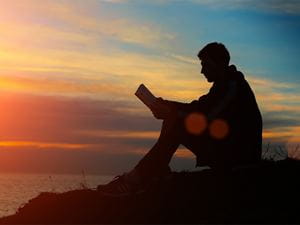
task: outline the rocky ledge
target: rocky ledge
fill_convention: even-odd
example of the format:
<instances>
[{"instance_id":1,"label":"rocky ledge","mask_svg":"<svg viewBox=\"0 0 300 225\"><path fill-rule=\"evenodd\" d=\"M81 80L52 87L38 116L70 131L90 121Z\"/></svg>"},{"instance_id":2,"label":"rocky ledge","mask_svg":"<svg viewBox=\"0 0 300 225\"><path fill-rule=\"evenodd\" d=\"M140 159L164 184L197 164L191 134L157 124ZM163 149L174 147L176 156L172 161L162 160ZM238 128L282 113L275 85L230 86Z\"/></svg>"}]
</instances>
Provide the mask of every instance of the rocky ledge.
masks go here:
<instances>
[{"instance_id":1,"label":"rocky ledge","mask_svg":"<svg viewBox=\"0 0 300 225\"><path fill-rule=\"evenodd\" d=\"M299 205L300 201L300 184L299 180L300 170L300 161L287 159L280 161L262 161L258 167L242 168L233 171L227 174L218 174L211 170L207 170L196 172L175 172L169 177L154 184L145 192L141 194L122 197L109 197L96 190L77 190L64 193L42 193L22 207L13 215L0 219L0 224L52 224L115 223L121 224L126 223L152 224L163 223L196 223L200 224L215 223L221 224L228 223L300 223Z\"/></svg>"}]
</instances>

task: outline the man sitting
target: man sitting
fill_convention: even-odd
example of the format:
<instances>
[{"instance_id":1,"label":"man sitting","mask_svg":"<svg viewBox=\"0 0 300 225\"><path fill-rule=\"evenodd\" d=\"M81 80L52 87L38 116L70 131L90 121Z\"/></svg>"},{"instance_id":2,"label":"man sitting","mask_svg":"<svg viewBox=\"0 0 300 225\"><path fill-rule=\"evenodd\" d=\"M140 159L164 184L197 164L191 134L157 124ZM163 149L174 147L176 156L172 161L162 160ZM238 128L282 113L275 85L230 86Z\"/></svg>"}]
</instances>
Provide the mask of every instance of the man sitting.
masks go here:
<instances>
[{"instance_id":1,"label":"man sitting","mask_svg":"<svg viewBox=\"0 0 300 225\"><path fill-rule=\"evenodd\" d=\"M240 166L257 163L261 158L262 136L262 119L254 94L244 76L241 72L237 71L235 65L229 65L230 57L229 53L225 46L220 43L214 42L206 45L198 54L202 67L201 72L209 82L214 83L208 93L195 100L190 103L183 103L165 100L161 98L157 98L156 102L151 109L155 118L163 120L162 126L159 138L155 144L151 149L130 172L118 177L106 185L99 187L99 191L108 194L118 196L136 193L143 191L149 182L155 178L163 177L170 172L169 163L180 143L195 154L197 158L197 162L196 166L208 166L217 171L228 171L235 167Z\"/></svg>"}]
</instances>

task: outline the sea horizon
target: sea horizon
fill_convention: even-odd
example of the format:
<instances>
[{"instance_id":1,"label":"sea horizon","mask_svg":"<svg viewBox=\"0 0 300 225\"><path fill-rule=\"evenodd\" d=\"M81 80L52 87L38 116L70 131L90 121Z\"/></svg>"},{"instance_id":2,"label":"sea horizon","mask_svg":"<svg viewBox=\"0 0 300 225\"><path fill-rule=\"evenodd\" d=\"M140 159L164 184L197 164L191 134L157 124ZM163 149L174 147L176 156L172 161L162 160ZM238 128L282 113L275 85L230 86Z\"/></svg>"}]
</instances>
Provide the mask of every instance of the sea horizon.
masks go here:
<instances>
[{"instance_id":1,"label":"sea horizon","mask_svg":"<svg viewBox=\"0 0 300 225\"><path fill-rule=\"evenodd\" d=\"M84 174L82 173L74 174L58 173L43 173L39 172L37 173L23 172L25 173L17 172L0 172L0 218L16 213L18 209L43 192L49 192L60 193L69 191L74 190L87 189L95 189L99 184L103 184L108 182L115 176L109 175Z\"/></svg>"}]
</instances>

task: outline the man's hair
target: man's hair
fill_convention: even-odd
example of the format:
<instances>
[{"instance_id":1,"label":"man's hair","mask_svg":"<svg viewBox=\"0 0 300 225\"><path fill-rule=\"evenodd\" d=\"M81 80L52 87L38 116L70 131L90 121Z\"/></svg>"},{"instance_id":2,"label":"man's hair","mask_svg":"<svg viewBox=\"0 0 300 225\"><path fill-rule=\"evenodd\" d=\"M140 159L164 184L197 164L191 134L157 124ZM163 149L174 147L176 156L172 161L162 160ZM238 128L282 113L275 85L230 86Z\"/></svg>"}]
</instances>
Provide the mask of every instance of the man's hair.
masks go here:
<instances>
[{"instance_id":1,"label":"man's hair","mask_svg":"<svg viewBox=\"0 0 300 225\"><path fill-rule=\"evenodd\" d=\"M228 51L225 46L221 43L215 42L214 42L207 44L205 47L200 50L197 56L198 56L200 60L207 56L209 57L216 62L219 63L226 65L226 66L229 65L230 57L230 55Z\"/></svg>"}]
</instances>

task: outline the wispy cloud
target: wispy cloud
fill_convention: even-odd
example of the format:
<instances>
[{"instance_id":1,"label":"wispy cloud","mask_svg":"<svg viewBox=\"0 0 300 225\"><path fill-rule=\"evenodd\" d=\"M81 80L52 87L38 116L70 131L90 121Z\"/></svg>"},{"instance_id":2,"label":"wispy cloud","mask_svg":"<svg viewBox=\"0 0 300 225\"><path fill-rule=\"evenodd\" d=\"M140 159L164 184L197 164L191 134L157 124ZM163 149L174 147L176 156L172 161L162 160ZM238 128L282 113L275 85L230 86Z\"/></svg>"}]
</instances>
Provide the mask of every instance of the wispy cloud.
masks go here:
<instances>
[{"instance_id":1,"label":"wispy cloud","mask_svg":"<svg viewBox=\"0 0 300 225\"><path fill-rule=\"evenodd\" d=\"M137 86L136 82L132 85L131 81L143 76L157 76L167 72L167 67L159 57L148 56L141 54L133 54L122 51L115 46L106 42L113 40L125 43L130 43L153 48L161 48L171 43L176 37L158 25L145 22L139 22L133 19L121 17L117 15L109 16L102 16L101 9L97 1L90 1L86 4L82 4L78 1L43 1L43 5L37 0L17 1L13 0L6 3L0 2L0 29L3 33L0 38L0 75L5 77L6 88L24 88L35 92L44 87L51 92L55 92L51 83L47 85L40 82L40 77L58 77L57 90L58 94L69 94L77 89L81 92L96 93L102 88L103 97L109 96L108 86L111 85L111 89L122 91L122 86ZM34 77L31 85L24 79L18 78L24 74ZM101 83L87 84L86 80L101 80ZM84 79L83 84L79 85L76 79ZM8 76L12 78L8 81ZM74 80L70 81L71 76Z\"/></svg>"},{"instance_id":2,"label":"wispy cloud","mask_svg":"<svg viewBox=\"0 0 300 225\"><path fill-rule=\"evenodd\" d=\"M258 100L265 111L275 111L279 110L286 111L299 111L299 106L300 95L296 92L300 87L297 83L291 83L276 81L270 79L258 78L257 76L249 75L249 82L252 86L255 91Z\"/></svg>"},{"instance_id":3,"label":"wispy cloud","mask_svg":"<svg viewBox=\"0 0 300 225\"><path fill-rule=\"evenodd\" d=\"M24 95L24 93L16 94L7 93L2 91L1 98L1 108L7 109L0 112L0 116L2 127L0 134L2 141L22 141L39 143L44 142L79 144L109 144L115 142L143 147L155 142L159 135L160 121L155 120L149 110L142 104L139 105L124 101L112 101L94 100L83 98L78 99L74 98L42 96ZM297 129L300 124L299 111L286 111L283 115L281 111L275 111L263 106L264 136L266 139L291 140L295 141L300 134ZM19 110L22 110L22 114L18 114ZM15 124L16 119L17 117L19 122Z\"/></svg>"},{"instance_id":4,"label":"wispy cloud","mask_svg":"<svg viewBox=\"0 0 300 225\"><path fill-rule=\"evenodd\" d=\"M127 91L123 85L119 84L110 84L107 82L103 82L101 79L97 80L84 79L86 80L72 79L69 80L65 78L57 79L53 79L45 77L19 76L0 76L0 86L2 91L10 91L14 92L34 94L39 95L50 95L73 96L84 96L94 98L99 95L103 98L110 96L116 99L124 95Z\"/></svg>"},{"instance_id":5,"label":"wispy cloud","mask_svg":"<svg viewBox=\"0 0 300 225\"><path fill-rule=\"evenodd\" d=\"M268 79L260 78L256 76L250 75L250 79L249 79L252 84L259 87L263 88L282 89L282 88L286 89L297 88L298 86L298 84L285 82L281 82Z\"/></svg>"},{"instance_id":6,"label":"wispy cloud","mask_svg":"<svg viewBox=\"0 0 300 225\"><path fill-rule=\"evenodd\" d=\"M257 0L225 0L227 1L219 0L188 0L193 3L215 8L236 9L242 9L261 10L275 12L279 13L298 14L300 13L300 2L297 0L269 0L265 1ZM170 3L175 1L169 0L157 0L159 3L166 2ZM174 0L177 2L184 2L181 0Z\"/></svg>"},{"instance_id":7,"label":"wispy cloud","mask_svg":"<svg viewBox=\"0 0 300 225\"><path fill-rule=\"evenodd\" d=\"M119 52L105 54L94 52L83 53L66 51L61 51L37 50L33 55L25 51L17 50L19 51L11 50L0 55L0 60L5 63L2 64L0 73L1 85L6 90L10 89L13 91L30 91L34 93L45 90L45 93L64 95L69 95L78 92L79 95L92 95L103 98L109 96L112 98L119 98L122 96L131 97L140 83L146 83L154 92L154 93L163 97L189 101L208 91L209 85L199 73L199 62L192 64L187 64L176 58L168 56L153 56L144 54ZM188 78L185 74L189 74Z\"/></svg>"},{"instance_id":8,"label":"wispy cloud","mask_svg":"<svg viewBox=\"0 0 300 225\"><path fill-rule=\"evenodd\" d=\"M31 38L31 44L33 39L35 42L64 41L64 44L71 45L66 41L86 41L87 44L93 41L100 41L104 38L109 38L124 42L154 47L158 46L162 47L175 39L175 34L166 31L165 28L158 25L134 20L129 18L123 18L117 15L109 16L102 16L102 7L98 4L104 1L88 1L83 4L78 1L62 1L58 2L46 0L42 4L36 0L29 0L22 2L14 0L7 4L2 3L0 18L4 20L8 18L14 18L8 23L2 22L1 28L9 33L4 36L11 36L15 40L25 40ZM31 37L34 32L37 36ZM22 10L22 14L17 13ZM39 20L35 18L44 18ZM118 1L109 1L112 2L120 2Z\"/></svg>"},{"instance_id":9,"label":"wispy cloud","mask_svg":"<svg viewBox=\"0 0 300 225\"><path fill-rule=\"evenodd\" d=\"M298 84L294 83L281 82L263 78L259 78L258 76L249 75L249 82L254 90L263 116L263 121L264 131L263 136L266 141L281 142L293 142L298 138L296 137L300 137L300 133L296 132L297 128L300 124L299 114L300 110L299 99L300 101L300 96L297 91L300 88Z\"/></svg>"},{"instance_id":10,"label":"wispy cloud","mask_svg":"<svg viewBox=\"0 0 300 225\"><path fill-rule=\"evenodd\" d=\"M179 61L182 62L194 65L194 64L198 64L199 63L199 59L196 57L191 57L175 54L171 54L170 56Z\"/></svg>"},{"instance_id":11,"label":"wispy cloud","mask_svg":"<svg viewBox=\"0 0 300 225\"><path fill-rule=\"evenodd\" d=\"M124 130L120 131L116 130L94 130L86 131L88 130L86 130L80 131L80 134L83 134L97 137L108 138L125 138L132 139L130 138L139 139L151 139L153 140L158 139L159 135L159 131L144 131Z\"/></svg>"},{"instance_id":12,"label":"wispy cloud","mask_svg":"<svg viewBox=\"0 0 300 225\"><path fill-rule=\"evenodd\" d=\"M271 141L269 142L281 143L285 143L286 145L287 146L292 144L294 146L298 144L300 144L300 127L298 122L298 125L295 125L291 127L284 128L280 127L278 128L274 128L271 130L269 130L265 129L263 135L264 141L266 142Z\"/></svg>"},{"instance_id":13,"label":"wispy cloud","mask_svg":"<svg viewBox=\"0 0 300 225\"><path fill-rule=\"evenodd\" d=\"M21 148L26 147L39 148L43 149L47 148L52 149L50 148L65 149L80 149L89 147L89 145L80 144L76 144L58 143L54 143L38 142L20 141L0 141L0 147L23 147Z\"/></svg>"},{"instance_id":14,"label":"wispy cloud","mask_svg":"<svg viewBox=\"0 0 300 225\"><path fill-rule=\"evenodd\" d=\"M93 100L84 98L72 98L47 96L27 95L15 93L16 94L1 92L0 102L1 108L7 109L0 112L0 118L2 126L0 133L1 141L19 141L64 143L89 144L102 143L100 136L108 142L117 137L113 132L119 134L125 138L129 138L135 136L145 139L152 135L159 129L159 122L152 118L150 113L148 115L138 115L127 112L126 108L131 108L130 104L123 102ZM101 135L94 135L100 132ZM18 113L22 109L22 114ZM16 119L19 123L15 123Z\"/></svg>"}]
</instances>

